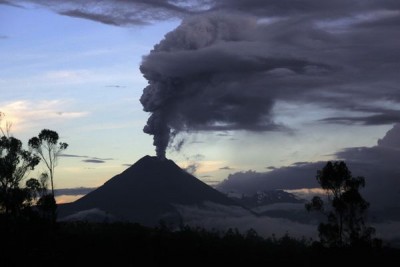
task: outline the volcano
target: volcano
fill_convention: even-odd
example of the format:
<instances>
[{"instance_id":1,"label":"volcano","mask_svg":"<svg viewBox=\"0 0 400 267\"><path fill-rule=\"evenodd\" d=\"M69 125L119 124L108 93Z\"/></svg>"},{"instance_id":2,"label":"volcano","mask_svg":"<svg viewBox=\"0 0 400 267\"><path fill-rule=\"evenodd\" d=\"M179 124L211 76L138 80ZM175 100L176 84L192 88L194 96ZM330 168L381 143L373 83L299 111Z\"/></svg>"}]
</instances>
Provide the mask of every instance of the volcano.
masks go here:
<instances>
[{"instance_id":1,"label":"volcano","mask_svg":"<svg viewBox=\"0 0 400 267\"><path fill-rule=\"evenodd\" d=\"M181 223L181 217L174 205L195 206L200 206L207 202L230 206L237 206L239 205L223 194L204 183L180 168L172 160L164 159L160 159L157 157L145 156L139 160L133 165L120 174L113 177L100 187L72 203L65 204L59 206L58 213L60 219L71 217L72 214L82 213L83 211L98 210L110 215L114 220L134 222L149 226L157 225L162 220L168 222Z\"/></svg>"}]
</instances>

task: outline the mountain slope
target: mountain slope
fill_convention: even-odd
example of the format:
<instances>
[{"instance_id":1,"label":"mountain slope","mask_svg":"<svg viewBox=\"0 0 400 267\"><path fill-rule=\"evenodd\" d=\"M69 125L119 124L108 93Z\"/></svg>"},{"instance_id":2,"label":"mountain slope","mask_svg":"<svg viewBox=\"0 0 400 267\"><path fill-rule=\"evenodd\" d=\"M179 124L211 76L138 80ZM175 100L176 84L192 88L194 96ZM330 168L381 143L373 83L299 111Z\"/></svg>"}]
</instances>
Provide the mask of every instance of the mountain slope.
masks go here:
<instances>
[{"instance_id":1,"label":"mountain slope","mask_svg":"<svg viewBox=\"0 0 400 267\"><path fill-rule=\"evenodd\" d=\"M193 176L187 173L180 168L171 160L161 160L157 157L145 156L125 171L109 180L102 186L76 201L72 203L63 205L59 207L59 218L61 218L81 211L97 208L123 221L137 222L146 225L156 225L160 219L168 221L175 221L180 220L180 216L173 204L186 205L200 205L206 201L226 205L237 205L236 203L221 193L202 182Z\"/></svg>"}]
</instances>

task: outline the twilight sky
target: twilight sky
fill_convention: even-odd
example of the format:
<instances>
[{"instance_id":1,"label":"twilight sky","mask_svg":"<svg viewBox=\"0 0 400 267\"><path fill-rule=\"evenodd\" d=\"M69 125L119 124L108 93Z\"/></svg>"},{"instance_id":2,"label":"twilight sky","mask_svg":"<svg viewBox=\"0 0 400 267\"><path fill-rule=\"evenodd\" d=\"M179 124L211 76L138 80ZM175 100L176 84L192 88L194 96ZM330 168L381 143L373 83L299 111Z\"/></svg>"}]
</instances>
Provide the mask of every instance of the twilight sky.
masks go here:
<instances>
[{"instance_id":1,"label":"twilight sky","mask_svg":"<svg viewBox=\"0 0 400 267\"><path fill-rule=\"evenodd\" d=\"M351 147L373 147L400 119L400 38L400 2L393 0L360 1L344 0L331 1L307 0L292 1L244 0L217 1L209 0L188 1L140 0L69 1L39 0L24 1L0 0L0 109L14 125L13 134L25 142L44 128L56 130L69 147L56 170L56 188L97 187L146 154L155 155L153 139L161 156L167 146L166 156L193 171L203 181L214 184L235 172L250 170L265 172L268 167L286 167L298 162L317 162L344 156L350 161Z\"/></svg>"}]
</instances>

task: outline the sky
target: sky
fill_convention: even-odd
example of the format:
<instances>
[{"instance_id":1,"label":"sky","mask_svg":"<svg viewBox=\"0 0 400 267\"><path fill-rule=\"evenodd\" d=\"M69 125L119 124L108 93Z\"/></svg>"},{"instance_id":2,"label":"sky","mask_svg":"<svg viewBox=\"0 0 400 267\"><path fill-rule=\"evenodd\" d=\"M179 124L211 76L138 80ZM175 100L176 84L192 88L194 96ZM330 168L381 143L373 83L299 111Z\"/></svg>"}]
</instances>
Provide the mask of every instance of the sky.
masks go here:
<instances>
[{"instance_id":1,"label":"sky","mask_svg":"<svg viewBox=\"0 0 400 267\"><path fill-rule=\"evenodd\" d=\"M13 124L12 134L25 142L45 128L58 131L61 141L70 144L56 169L55 188L98 187L145 155L167 156L208 184L214 185L232 175L250 170L261 173L298 166L300 161L311 164L339 158L353 160L356 147L371 152L400 119L399 46L400 2L390 0L362 1L342 0L328 2L315 0L283 1L256 0L140 1L76 1L35 0L25 1L0 0L0 109ZM40 173L40 167L29 175ZM389 146L396 147L392 141Z\"/></svg>"}]
</instances>

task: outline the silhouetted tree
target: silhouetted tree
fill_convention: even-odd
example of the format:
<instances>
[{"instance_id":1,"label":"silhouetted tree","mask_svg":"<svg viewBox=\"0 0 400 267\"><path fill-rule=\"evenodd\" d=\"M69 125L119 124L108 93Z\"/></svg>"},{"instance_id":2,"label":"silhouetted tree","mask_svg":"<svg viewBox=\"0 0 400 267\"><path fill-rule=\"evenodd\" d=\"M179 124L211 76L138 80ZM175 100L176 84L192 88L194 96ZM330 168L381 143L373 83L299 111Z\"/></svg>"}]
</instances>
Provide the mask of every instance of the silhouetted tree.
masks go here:
<instances>
[{"instance_id":1,"label":"silhouetted tree","mask_svg":"<svg viewBox=\"0 0 400 267\"><path fill-rule=\"evenodd\" d=\"M30 139L28 143L31 149L40 156L40 157L44 162L49 172L50 179L51 183L51 192L54 197L54 176L55 168L57 165L58 158L62 151L68 148L68 143L58 142L59 136L57 132L48 129L44 129L39 133L38 137L34 137Z\"/></svg>"},{"instance_id":2,"label":"silhouetted tree","mask_svg":"<svg viewBox=\"0 0 400 267\"><path fill-rule=\"evenodd\" d=\"M7 214L13 214L17 215L23 207L23 206L30 198L30 189L35 187L36 183L30 180L27 188L20 188L20 183L23 179L29 170L33 170L35 166L39 164L40 158L27 151L22 148L22 142L16 138L3 135L0 139L0 208Z\"/></svg>"},{"instance_id":3,"label":"silhouetted tree","mask_svg":"<svg viewBox=\"0 0 400 267\"><path fill-rule=\"evenodd\" d=\"M318 229L321 243L328 246L340 246L366 244L371 244L372 240L371 237L374 233L374 228L365 226L366 213L370 204L361 196L359 190L366 185L364 177L353 177L346 165L342 160L337 162L328 162L325 167L317 172L316 178L318 182L327 194L327 199L331 208L325 207L324 202L319 196L314 196L310 203L305 204L308 211L314 210L321 212L327 216L327 223L320 223Z\"/></svg>"},{"instance_id":4,"label":"silhouetted tree","mask_svg":"<svg viewBox=\"0 0 400 267\"><path fill-rule=\"evenodd\" d=\"M25 184L25 188L27 189L29 194L28 193L27 199L29 203L35 202L35 201L39 196L41 187L40 183L37 179L33 178L31 178L27 180Z\"/></svg>"}]
</instances>

